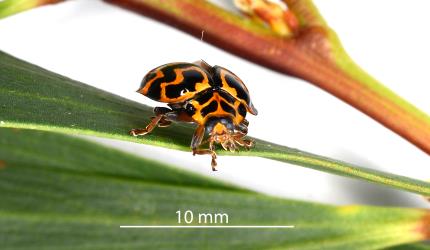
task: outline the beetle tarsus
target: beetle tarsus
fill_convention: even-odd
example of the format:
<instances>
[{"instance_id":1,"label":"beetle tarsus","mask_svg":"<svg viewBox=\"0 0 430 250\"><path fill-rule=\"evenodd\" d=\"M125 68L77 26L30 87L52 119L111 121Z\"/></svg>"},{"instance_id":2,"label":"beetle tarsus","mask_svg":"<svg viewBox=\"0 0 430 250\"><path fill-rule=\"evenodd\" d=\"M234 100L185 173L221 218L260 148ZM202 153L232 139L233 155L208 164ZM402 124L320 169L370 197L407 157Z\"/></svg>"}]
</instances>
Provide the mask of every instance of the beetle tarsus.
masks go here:
<instances>
[{"instance_id":1,"label":"beetle tarsus","mask_svg":"<svg viewBox=\"0 0 430 250\"><path fill-rule=\"evenodd\" d=\"M217 165L217 163L215 159L213 158L212 157L211 163L212 171L217 171L216 167Z\"/></svg>"},{"instance_id":2,"label":"beetle tarsus","mask_svg":"<svg viewBox=\"0 0 430 250\"><path fill-rule=\"evenodd\" d=\"M145 129L133 129L129 131L129 134L136 137L140 135L145 135L149 132Z\"/></svg>"},{"instance_id":3,"label":"beetle tarsus","mask_svg":"<svg viewBox=\"0 0 430 250\"><path fill-rule=\"evenodd\" d=\"M250 140L243 140L245 144L244 145L244 146L246 150L250 150L254 145L254 141Z\"/></svg>"},{"instance_id":4,"label":"beetle tarsus","mask_svg":"<svg viewBox=\"0 0 430 250\"><path fill-rule=\"evenodd\" d=\"M216 171L215 166L216 168L217 164L216 160L217 156L214 150L210 149L193 149L192 153L194 154L192 155L197 155L195 154L201 155L210 154L212 158L211 161L211 166L213 171Z\"/></svg>"},{"instance_id":5,"label":"beetle tarsus","mask_svg":"<svg viewBox=\"0 0 430 250\"><path fill-rule=\"evenodd\" d=\"M129 134L133 136L145 135L151 132L158 124L163 117L165 115L159 114L156 116L151 118L151 120L149 124L143 129L133 129L129 131Z\"/></svg>"}]
</instances>

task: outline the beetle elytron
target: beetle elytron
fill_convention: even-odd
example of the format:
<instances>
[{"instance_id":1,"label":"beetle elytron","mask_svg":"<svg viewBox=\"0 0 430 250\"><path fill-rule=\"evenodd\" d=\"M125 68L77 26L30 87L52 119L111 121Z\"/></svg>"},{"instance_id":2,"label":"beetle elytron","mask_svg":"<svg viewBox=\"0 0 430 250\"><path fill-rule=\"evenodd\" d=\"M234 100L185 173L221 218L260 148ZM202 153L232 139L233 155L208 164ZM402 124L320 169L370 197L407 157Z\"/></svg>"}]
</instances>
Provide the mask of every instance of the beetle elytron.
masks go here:
<instances>
[{"instance_id":1,"label":"beetle elytron","mask_svg":"<svg viewBox=\"0 0 430 250\"><path fill-rule=\"evenodd\" d=\"M253 141L242 138L248 133L248 122L245 118L247 112L257 116L257 111L251 102L249 93L243 82L232 72L220 66L211 66L202 60L194 63L186 63L182 62L165 64L154 69L147 73L143 79L138 92L156 101L167 103L168 107L154 107L155 115L145 129L131 129L130 134L134 136L143 135L151 132L156 126L167 127L174 121L197 123L197 127L192 137L191 146L193 154L208 154L212 156L211 166L214 171L217 164L214 143L219 143L226 150L234 151L238 149L237 145L242 146L248 149L253 146ZM199 146L209 142L209 149L200 149ZM208 139L203 141L204 135L208 135Z\"/></svg>"}]
</instances>

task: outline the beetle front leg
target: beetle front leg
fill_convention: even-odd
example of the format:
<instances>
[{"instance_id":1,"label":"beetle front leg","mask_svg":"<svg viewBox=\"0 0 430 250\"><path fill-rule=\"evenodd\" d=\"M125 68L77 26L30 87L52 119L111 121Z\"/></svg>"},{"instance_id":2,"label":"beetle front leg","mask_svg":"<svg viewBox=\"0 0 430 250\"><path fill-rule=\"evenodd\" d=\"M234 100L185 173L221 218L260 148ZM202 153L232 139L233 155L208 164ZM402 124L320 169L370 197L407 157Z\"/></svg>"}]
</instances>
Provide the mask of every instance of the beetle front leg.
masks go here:
<instances>
[{"instance_id":1,"label":"beetle front leg","mask_svg":"<svg viewBox=\"0 0 430 250\"><path fill-rule=\"evenodd\" d=\"M151 132L157 125L160 127L166 127L170 125L172 121L167 120L165 116L166 113L173 112L171 109L163 107L155 107L153 112L157 115L154 117L152 117L150 123L143 129L133 129L129 131L129 134L133 136L145 135Z\"/></svg>"},{"instance_id":2,"label":"beetle front leg","mask_svg":"<svg viewBox=\"0 0 430 250\"><path fill-rule=\"evenodd\" d=\"M148 125L143 129L134 129L130 130L129 134L133 136L145 135L151 132L158 124L163 116L164 115L158 115L154 117L153 117Z\"/></svg>"},{"instance_id":3,"label":"beetle front leg","mask_svg":"<svg viewBox=\"0 0 430 250\"><path fill-rule=\"evenodd\" d=\"M239 131L245 135L248 133L248 128L246 124L247 123L243 123L243 122L241 123L237 125L236 125L235 129Z\"/></svg>"},{"instance_id":4,"label":"beetle front leg","mask_svg":"<svg viewBox=\"0 0 430 250\"><path fill-rule=\"evenodd\" d=\"M241 146L246 148L248 150L254 145L254 141L246 139L243 139L243 137L247 134L244 134L240 132L236 132L233 136L233 138L234 142Z\"/></svg>"},{"instance_id":5,"label":"beetle front leg","mask_svg":"<svg viewBox=\"0 0 430 250\"><path fill-rule=\"evenodd\" d=\"M217 165L217 164L216 160L217 156L215 152L212 144L214 143L212 142L209 143L211 144L209 149L193 149L193 155L199 154L200 155L210 154L212 158L211 161L212 172L213 171L217 171L216 167Z\"/></svg>"},{"instance_id":6,"label":"beetle front leg","mask_svg":"<svg viewBox=\"0 0 430 250\"><path fill-rule=\"evenodd\" d=\"M204 135L205 131L205 127L201 125L199 125L193 135L191 144L193 155L199 154L200 155L210 154L212 158L211 162L211 166L213 171L216 171L216 168L217 164L216 159L217 157L214 148L213 142L214 141L210 140L209 145L209 149L199 149L197 148L201 145Z\"/></svg>"}]
</instances>

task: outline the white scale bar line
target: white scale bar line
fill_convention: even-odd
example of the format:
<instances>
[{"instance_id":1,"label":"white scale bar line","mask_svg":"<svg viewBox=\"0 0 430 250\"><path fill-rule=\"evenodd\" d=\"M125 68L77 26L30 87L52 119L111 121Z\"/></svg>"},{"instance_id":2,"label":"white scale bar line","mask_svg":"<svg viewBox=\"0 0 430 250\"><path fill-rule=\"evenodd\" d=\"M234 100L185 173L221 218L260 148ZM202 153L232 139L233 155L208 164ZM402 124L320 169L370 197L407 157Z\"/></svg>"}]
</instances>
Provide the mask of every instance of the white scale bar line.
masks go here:
<instances>
[{"instance_id":1,"label":"white scale bar line","mask_svg":"<svg viewBox=\"0 0 430 250\"><path fill-rule=\"evenodd\" d=\"M235 225L217 226L219 225L211 226L197 225L195 226L191 225L187 226L171 225L155 225L151 226L147 225L121 225L120 228L293 228L296 226L292 225Z\"/></svg>"}]
</instances>

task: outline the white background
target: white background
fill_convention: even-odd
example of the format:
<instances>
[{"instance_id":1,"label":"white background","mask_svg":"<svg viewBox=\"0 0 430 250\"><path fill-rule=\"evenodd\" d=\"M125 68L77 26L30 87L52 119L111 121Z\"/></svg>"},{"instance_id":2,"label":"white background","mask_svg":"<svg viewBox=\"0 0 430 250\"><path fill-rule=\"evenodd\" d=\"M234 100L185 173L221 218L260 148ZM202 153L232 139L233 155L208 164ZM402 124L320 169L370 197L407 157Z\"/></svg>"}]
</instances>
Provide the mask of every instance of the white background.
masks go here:
<instances>
[{"instance_id":1,"label":"white background","mask_svg":"<svg viewBox=\"0 0 430 250\"><path fill-rule=\"evenodd\" d=\"M19 14L0 21L0 49L15 56L66 76L133 100L154 106L158 104L134 92L144 74L150 69L168 62L205 60L209 63L223 66L235 72L248 86L254 103L259 111L259 116L249 118L250 123L249 130L250 135L263 139L368 167L424 180L430 180L430 157L400 137L350 106L306 82L277 73L244 60L158 22L97 0L71 0L64 3L40 8ZM430 2L425 0L413 0L406 3L400 0L358 1L333 0L329 1L316 0L316 4L327 21L337 32L350 55L366 70L390 88L426 112L430 114L430 82L429 67L430 51L429 16ZM115 141L98 138L94 140L143 156L153 158L271 195L336 204L367 204L430 207L429 203L420 196L390 189L377 185L324 173L296 166L258 158L230 157L219 157L219 172L210 171L210 156L193 156L188 152L181 152L132 143ZM230 0L218 0L223 6L232 7Z\"/></svg>"}]
</instances>

